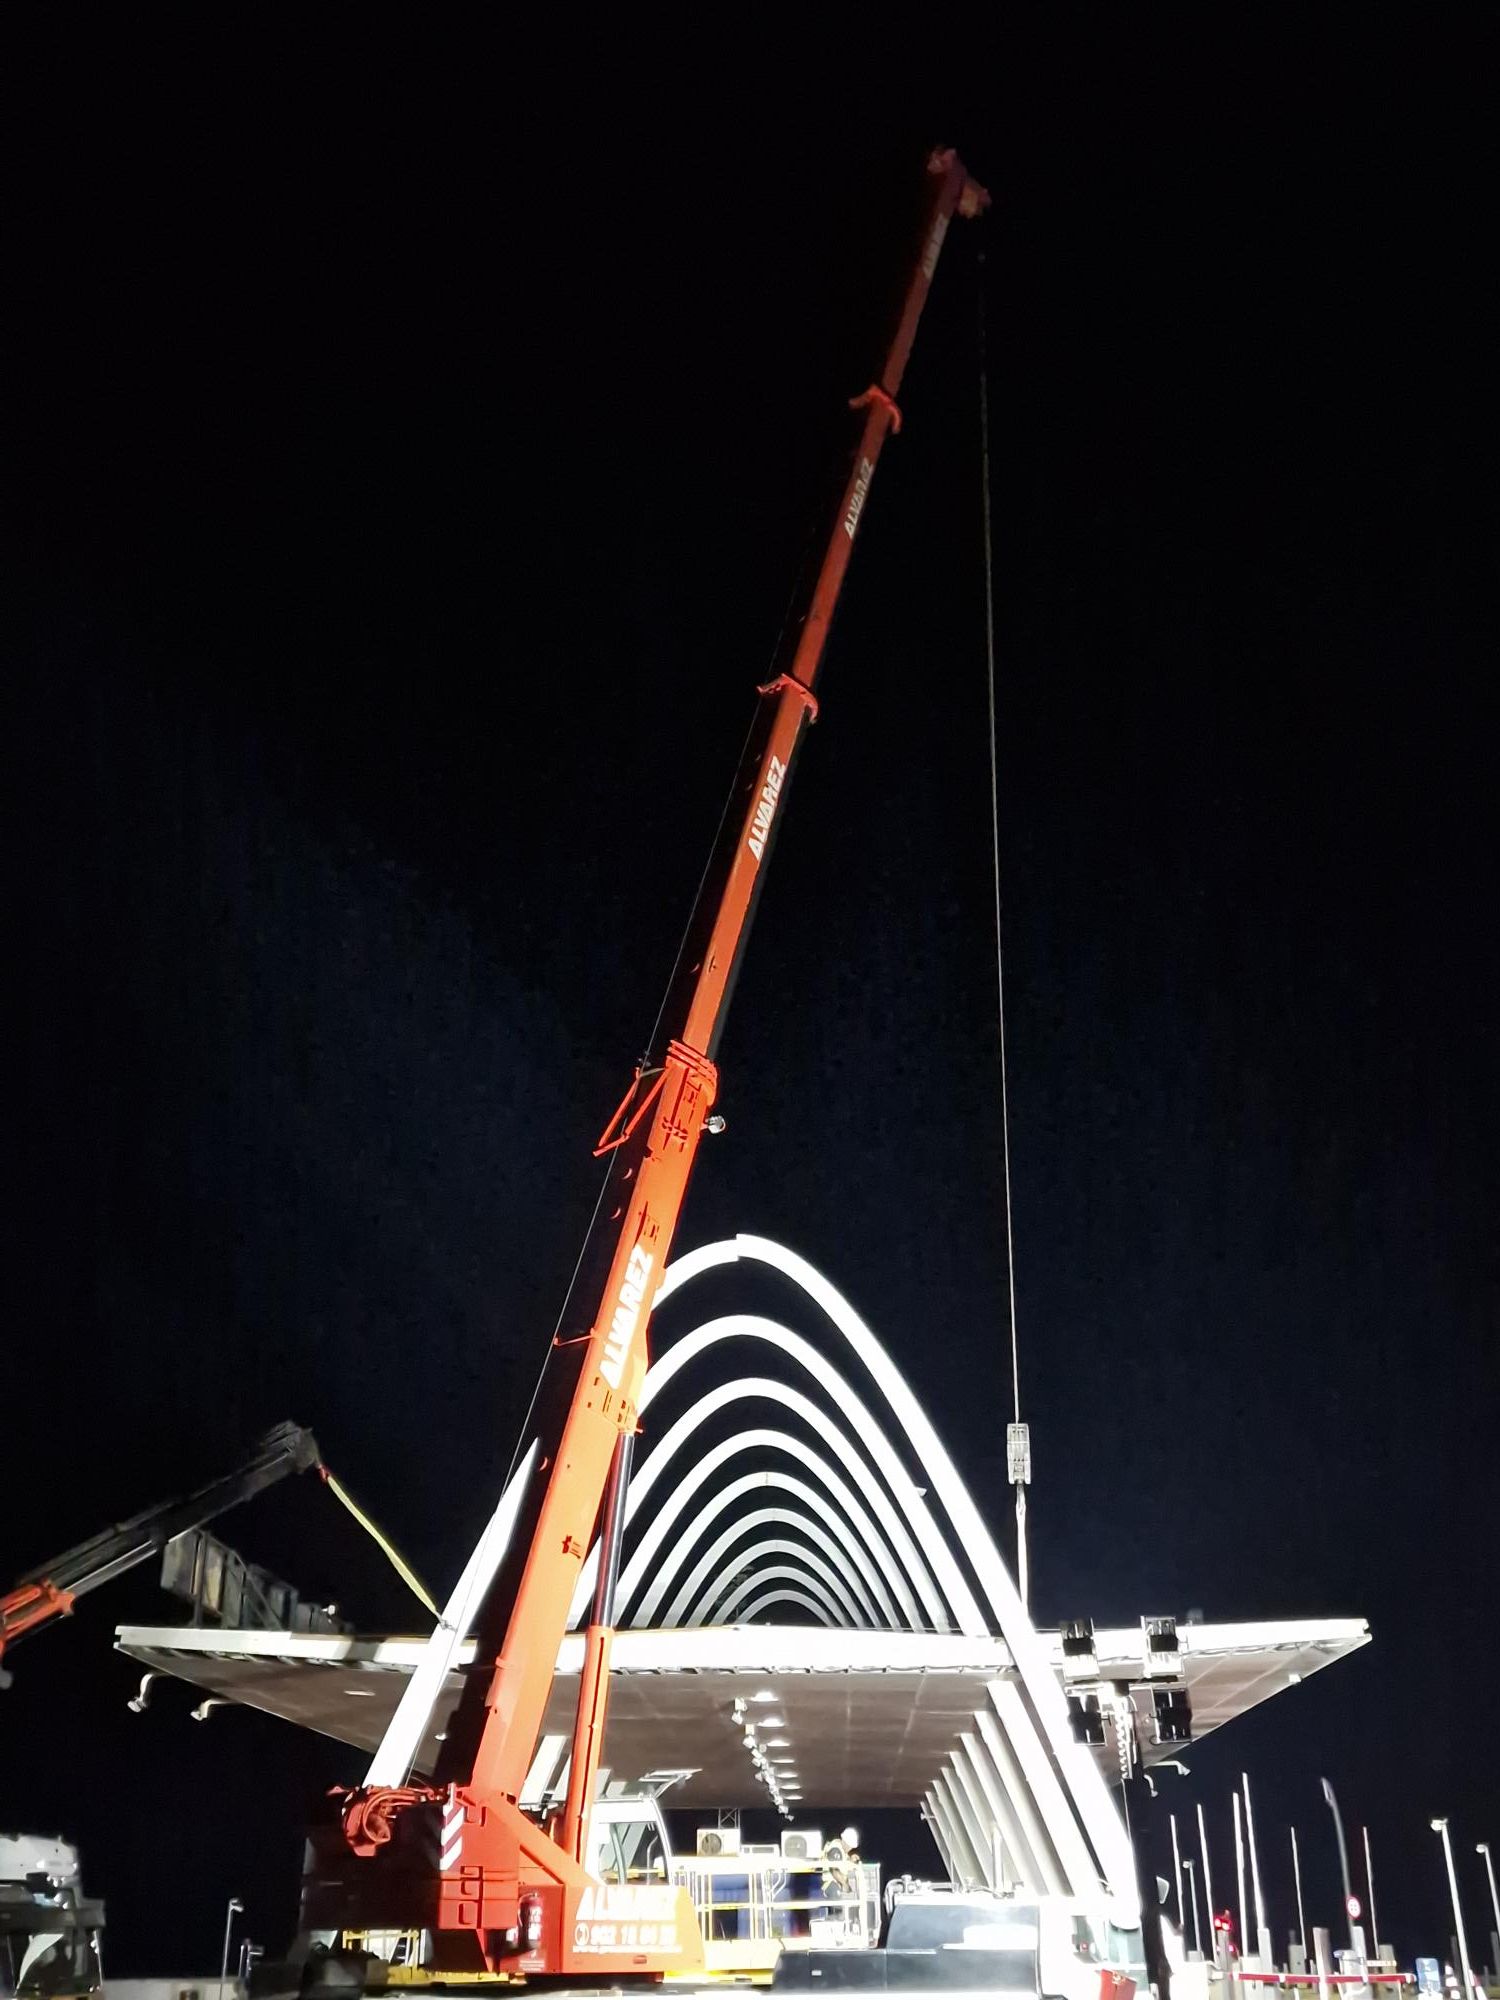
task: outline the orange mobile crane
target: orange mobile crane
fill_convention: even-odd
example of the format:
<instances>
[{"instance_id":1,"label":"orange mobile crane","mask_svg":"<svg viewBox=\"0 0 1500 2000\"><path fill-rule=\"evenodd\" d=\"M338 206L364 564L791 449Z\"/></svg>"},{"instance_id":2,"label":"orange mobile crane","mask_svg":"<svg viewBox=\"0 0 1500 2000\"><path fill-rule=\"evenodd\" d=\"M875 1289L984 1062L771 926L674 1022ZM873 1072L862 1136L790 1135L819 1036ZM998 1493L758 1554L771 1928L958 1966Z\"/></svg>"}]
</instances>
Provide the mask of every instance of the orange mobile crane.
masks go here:
<instances>
[{"instance_id":1,"label":"orange mobile crane","mask_svg":"<svg viewBox=\"0 0 1500 2000\"><path fill-rule=\"evenodd\" d=\"M303 1891L302 1933L420 1930L436 1976L493 1973L590 1979L648 1978L701 1965L701 1942L688 1894L657 1884L599 1886L584 1868L587 1825L603 1738L624 1498L647 1354L646 1331L716 1087L715 1054L803 732L816 713L815 679L882 445L901 424L896 398L950 220L980 213L990 199L950 149L928 159L930 207L880 376L850 404L862 423L804 608L759 707L661 1015L671 1039L648 1051L595 1151L610 1162L603 1196L548 1358L537 1400L537 1453L507 1556L478 1620L476 1658L494 1660L492 1674L470 1676L431 1782L336 1792L334 1822L313 1833ZM565 1805L554 1824L539 1826L517 1804L543 1718L576 1582L597 1521L602 1522L598 1578L587 1632Z\"/></svg>"}]
</instances>

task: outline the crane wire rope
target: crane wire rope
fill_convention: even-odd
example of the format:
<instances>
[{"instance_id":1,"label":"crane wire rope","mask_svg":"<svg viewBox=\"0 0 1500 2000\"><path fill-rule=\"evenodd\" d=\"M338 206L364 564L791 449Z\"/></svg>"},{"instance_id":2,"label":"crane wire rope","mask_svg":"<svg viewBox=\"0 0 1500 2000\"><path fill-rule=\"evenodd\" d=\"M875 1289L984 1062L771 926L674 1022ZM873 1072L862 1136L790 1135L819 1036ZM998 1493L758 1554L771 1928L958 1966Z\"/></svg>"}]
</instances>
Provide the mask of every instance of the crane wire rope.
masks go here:
<instances>
[{"instance_id":1,"label":"crane wire rope","mask_svg":"<svg viewBox=\"0 0 1500 2000\"><path fill-rule=\"evenodd\" d=\"M726 823L737 796L740 767L756 723L757 712L752 712L722 805L718 823L704 861L652 1027L638 1065L642 1077L648 1073L662 1023L686 953L700 901ZM610 1182L612 1163L607 1163L554 1329L554 1346L562 1327ZM526 1415L518 1430L504 1485L514 1477L541 1392L552 1350L550 1344L535 1380ZM798 589L794 582L785 607L771 659L774 674L776 661L781 658ZM798 572L799 578L805 569L816 528L816 514L810 520Z\"/></svg>"},{"instance_id":2,"label":"crane wire rope","mask_svg":"<svg viewBox=\"0 0 1500 2000\"><path fill-rule=\"evenodd\" d=\"M996 977L1002 1125L1002 1154L1009 1329L1014 1426L1022 1426L1016 1296L1005 1011L999 810L993 514L986 312L985 307L986 260L982 249L978 256L977 289L979 413L985 606L985 645L987 681ZM1025 1524L1029 1463L1024 1478L1011 1477L1016 1487L1018 1583L1023 1603L1029 1598Z\"/></svg>"},{"instance_id":3,"label":"crane wire rope","mask_svg":"<svg viewBox=\"0 0 1500 2000\"><path fill-rule=\"evenodd\" d=\"M508 1484L515 1473L543 1385L552 1351L563 1325L609 1187L613 1161L604 1168L598 1192L565 1292L554 1334L536 1378L526 1414L519 1429L504 1483ZM662 993L655 1019L638 1065L641 1075L646 1075L665 1014L687 948L699 902L724 827L736 795L735 779L731 779L722 804L718 825L692 899L668 979ZM753 714L744 738L747 744L755 721ZM744 752L742 744L741 758L736 760L735 778Z\"/></svg>"}]
</instances>

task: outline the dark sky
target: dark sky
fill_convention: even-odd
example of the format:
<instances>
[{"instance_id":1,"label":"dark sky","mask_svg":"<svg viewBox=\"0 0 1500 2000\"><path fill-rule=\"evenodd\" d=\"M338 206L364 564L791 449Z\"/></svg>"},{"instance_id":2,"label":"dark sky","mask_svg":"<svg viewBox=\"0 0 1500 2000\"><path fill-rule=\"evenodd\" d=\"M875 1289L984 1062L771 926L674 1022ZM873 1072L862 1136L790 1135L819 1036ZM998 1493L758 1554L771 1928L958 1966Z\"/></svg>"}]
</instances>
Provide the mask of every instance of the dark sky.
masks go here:
<instances>
[{"instance_id":1,"label":"dark sky","mask_svg":"<svg viewBox=\"0 0 1500 2000\"><path fill-rule=\"evenodd\" d=\"M593 1142L649 1026L781 612L901 279L925 145L955 139L997 198L984 230L954 231L880 475L721 1062L728 1133L706 1153L681 1240L744 1229L779 1237L829 1271L901 1358L997 1526L1008 1413L976 425L976 285L989 304L1002 807L1022 1392L1034 1430L1037 1615L1368 1616L1376 1644L1188 1758L1228 1866L1228 1784L1251 1771L1277 1929L1289 1921L1284 1825L1303 1826L1311 1911L1331 1922L1337 1890L1319 1773L1374 1838L1383 1924L1407 1953L1447 1937L1433 1811L1452 1814L1474 1933L1487 1929L1474 1838L1500 1838L1500 1760L1485 1690L1496 1650L1497 1467L1492 428L1488 421L1493 145L1478 45L1438 49L1396 15L1377 38L1216 49L1088 32L966 50L930 98L888 53L871 94L805 83L733 101L592 49L556 97L494 48L120 47L31 52L7 276L6 728L11 970L7 1573L229 1463L261 1427L293 1415L441 1588L488 1511L589 1213ZM358 1761L250 1714L189 1724L180 1690L134 1718L110 1630L163 1604L137 1577L13 1658L0 1820L75 1836L109 1908L116 1971L204 1968L231 1891L273 1946L286 1935L309 1802ZM322 1492L299 1484L223 1524L230 1539L373 1627L410 1618L400 1590Z\"/></svg>"}]
</instances>

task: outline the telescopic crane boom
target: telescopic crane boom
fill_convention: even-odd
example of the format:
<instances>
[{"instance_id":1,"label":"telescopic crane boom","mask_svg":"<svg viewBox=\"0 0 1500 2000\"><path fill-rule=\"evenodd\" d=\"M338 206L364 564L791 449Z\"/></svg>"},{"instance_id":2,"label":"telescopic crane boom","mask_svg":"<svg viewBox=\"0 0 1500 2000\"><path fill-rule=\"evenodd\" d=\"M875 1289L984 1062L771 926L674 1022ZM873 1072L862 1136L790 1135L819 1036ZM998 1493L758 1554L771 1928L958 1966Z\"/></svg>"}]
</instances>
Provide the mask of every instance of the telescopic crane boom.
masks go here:
<instances>
[{"instance_id":1,"label":"telescopic crane boom","mask_svg":"<svg viewBox=\"0 0 1500 2000\"><path fill-rule=\"evenodd\" d=\"M159 1504L107 1529L31 1572L0 1598L0 1657L19 1639L71 1611L77 1600L162 1551L176 1537L202 1525L286 1476L319 1465L319 1451L311 1431L287 1421L265 1435L241 1466L183 1498Z\"/></svg>"},{"instance_id":2,"label":"telescopic crane boom","mask_svg":"<svg viewBox=\"0 0 1500 2000\"><path fill-rule=\"evenodd\" d=\"M661 1016L670 1038L648 1052L595 1151L611 1163L604 1194L553 1344L538 1401L537 1449L512 1548L479 1622L476 1657L494 1660L491 1676L474 1675L450 1725L435 1783L359 1789L339 1796L340 1824L314 1836L304 1894L304 1931L418 1929L432 1933L435 1966L456 1970L602 1976L689 1970L700 1946L687 1893L649 1885L598 1890L582 1864L586 1826L602 1746L623 1493L647 1354L646 1332L700 1141L717 1095L716 1052L804 730L818 712L814 685L881 449L901 420L896 398L951 218L977 215L989 200L951 149L928 159L930 205L894 332L877 379L850 403L861 422L818 565L785 654L766 684ZM517 1804L542 1720L579 1570L603 1504L602 1544L578 1703L566 1807L551 1832L533 1823ZM607 1896L607 1924L586 1920Z\"/></svg>"}]
</instances>

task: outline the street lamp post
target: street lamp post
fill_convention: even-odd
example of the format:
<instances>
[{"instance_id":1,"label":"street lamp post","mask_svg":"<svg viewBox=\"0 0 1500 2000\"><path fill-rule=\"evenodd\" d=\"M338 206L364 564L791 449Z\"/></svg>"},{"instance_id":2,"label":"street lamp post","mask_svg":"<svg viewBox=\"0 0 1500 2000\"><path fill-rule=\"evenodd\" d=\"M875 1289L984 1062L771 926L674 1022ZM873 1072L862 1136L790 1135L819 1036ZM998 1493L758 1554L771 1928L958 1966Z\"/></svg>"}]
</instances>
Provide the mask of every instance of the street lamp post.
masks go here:
<instances>
[{"instance_id":1,"label":"street lamp post","mask_svg":"<svg viewBox=\"0 0 1500 2000\"><path fill-rule=\"evenodd\" d=\"M1323 1792L1333 1817L1339 1856L1350 1952L1357 1951L1354 1929L1356 1905L1351 1884L1346 1843L1340 1810L1330 1781L1326 1777L1321 1780Z\"/></svg>"},{"instance_id":2,"label":"street lamp post","mask_svg":"<svg viewBox=\"0 0 1500 2000\"><path fill-rule=\"evenodd\" d=\"M1495 1869L1489 1842L1481 1842L1476 1845L1476 1852L1483 1856L1485 1860L1494 1918L1496 1936L1500 1939L1500 1891L1497 1891Z\"/></svg>"},{"instance_id":3,"label":"street lamp post","mask_svg":"<svg viewBox=\"0 0 1500 2000\"><path fill-rule=\"evenodd\" d=\"M218 2000L224 2000L224 1988L227 1980L230 1943L234 1916L244 1911L244 1903L237 1897L231 1897L227 1904L221 1961L221 1969L218 1994Z\"/></svg>"},{"instance_id":4,"label":"street lamp post","mask_svg":"<svg viewBox=\"0 0 1500 2000\"><path fill-rule=\"evenodd\" d=\"M1272 1955L1259 1864L1248 1775L1242 1772L1246 1840L1248 1848L1257 1928L1257 1953ZM1262 1965L1262 1970L1271 1970L1271 1965Z\"/></svg>"},{"instance_id":5,"label":"street lamp post","mask_svg":"<svg viewBox=\"0 0 1500 2000\"><path fill-rule=\"evenodd\" d=\"M1182 1865L1188 1879L1188 1899L1191 1913L1194 1947L1200 1958L1202 1957L1198 1906L1196 1893L1195 1864L1191 1857L1185 1857Z\"/></svg>"},{"instance_id":6,"label":"street lamp post","mask_svg":"<svg viewBox=\"0 0 1500 2000\"><path fill-rule=\"evenodd\" d=\"M1364 1851L1366 1863L1366 1874L1369 1903L1369 1916L1371 1939L1374 1956L1378 1957L1380 1952L1380 1938L1376 1908L1370 1841L1368 1827L1364 1826L1362 1830Z\"/></svg>"},{"instance_id":7,"label":"street lamp post","mask_svg":"<svg viewBox=\"0 0 1500 2000\"><path fill-rule=\"evenodd\" d=\"M1218 1934L1213 1921L1213 1895L1210 1857L1202 1803L1196 1806L1205 1892L1205 1900L1210 1920L1211 1942L1215 1963L1219 1962Z\"/></svg>"},{"instance_id":8,"label":"street lamp post","mask_svg":"<svg viewBox=\"0 0 1500 2000\"><path fill-rule=\"evenodd\" d=\"M1451 1895L1459 1954L1463 1993L1466 1997L1473 1993L1473 1981L1463 1920L1455 1867L1446 1817L1434 1817L1430 1823L1433 1831L1439 1834L1443 1847Z\"/></svg>"},{"instance_id":9,"label":"street lamp post","mask_svg":"<svg viewBox=\"0 0 1500 2000\"><path fill-rule=\"evenodd\" d=\"M1308 1939L1306 1930L1299 1856L1296 1830L1293 1825L1290 1830L1298 1922L1298 1937L1305 1959L1310 1956Z\"/></svg>"},{"instance_id":10,"label":"street lamp post","mask_svg":"<svg viewBox=\"0 0 1500 2000\"><path fill-rule=\"evenodd\" d=\"M1186 1940L1186 1917L1183 1905L1182 1867L1175 1814L1169 1815L1179 1928Z\"/></svg>"}]
</instances>

